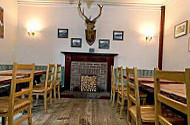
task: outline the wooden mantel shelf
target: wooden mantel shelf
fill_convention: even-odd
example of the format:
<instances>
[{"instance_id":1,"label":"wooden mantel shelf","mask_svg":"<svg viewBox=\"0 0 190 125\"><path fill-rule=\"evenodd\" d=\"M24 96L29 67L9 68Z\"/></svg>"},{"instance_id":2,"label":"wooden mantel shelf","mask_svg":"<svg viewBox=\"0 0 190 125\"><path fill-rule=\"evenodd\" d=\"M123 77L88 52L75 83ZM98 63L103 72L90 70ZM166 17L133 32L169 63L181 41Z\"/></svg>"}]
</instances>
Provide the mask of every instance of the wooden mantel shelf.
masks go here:
<instances>
[{"instance_id":1,"label":"wooden mantel shelf","mask_svg":"<svg viewBox=\"0 0 190 125\"><path fill-rule=\"evenodd\" d=\"M66 90L70 90L70 82L71 66L71 62L74 61L92 62L106 62L108 66L107 72L108 70L107 79L107 92L110 92L111 88L111 73L110 75L111 69L111 65L114 65L114 57L118 55L119 54L113 53L96 53L80 52L69 52L61 51L61 53L65 55L65 80L64 85L65 83L64 88Z\"/></svg>"},{"instance_id":2,"label":"wooden mantel shelf","mask_svg":"<svg viewBox=\"0 0 190 125\"><path fill-rule=\"evenodd\" d=\"M82 52L69 52L61 51L62 54L70 54L83 55L88 55L101 56L116 56L119 54L113 53L96 53Z\"/></svg>"}]
</instances>

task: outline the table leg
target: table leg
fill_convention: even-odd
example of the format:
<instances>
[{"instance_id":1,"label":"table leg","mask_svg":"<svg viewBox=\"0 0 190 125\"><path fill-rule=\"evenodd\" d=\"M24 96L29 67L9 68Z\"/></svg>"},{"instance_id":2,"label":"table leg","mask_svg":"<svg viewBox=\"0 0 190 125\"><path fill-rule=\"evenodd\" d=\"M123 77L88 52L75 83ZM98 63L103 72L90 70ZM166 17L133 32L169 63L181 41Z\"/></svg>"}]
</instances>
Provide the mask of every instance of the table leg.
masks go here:
<instances>
[{"instance_id":1,"label":"table leg","mask_svg":"<svg viewBox=\"0 0 190 125\"><path fill-rule=\"evenodd\" d=\"M6 125L6 117L2 117L2 125Z\"/></svg>"}]
</instances>

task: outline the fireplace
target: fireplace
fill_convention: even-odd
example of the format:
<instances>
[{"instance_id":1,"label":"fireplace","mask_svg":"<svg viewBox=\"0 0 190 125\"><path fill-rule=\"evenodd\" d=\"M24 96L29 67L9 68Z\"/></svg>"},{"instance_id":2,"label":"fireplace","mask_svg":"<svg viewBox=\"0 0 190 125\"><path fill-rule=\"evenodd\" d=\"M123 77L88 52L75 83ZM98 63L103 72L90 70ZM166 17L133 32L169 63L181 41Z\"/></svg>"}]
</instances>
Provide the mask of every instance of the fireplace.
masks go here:
<instances>
[{"instance_id":1,"label":"fireplace","mask_svg":"<svg viewBox=\"0 0 190 125\"><path fill-rule=\"evenodd\" d=\"M105 62L92 62L76 61L72 61L71 64L71 69L70 86L70 90L73 91L81 91L81 81L84 80L90 84L93 84L90 81L91 80L94 78L96 78L96 92L103 92L107 91L107 82L108 70L107 63ZM88 79L89 81L87 81Z\"/></svg>"},{"instance_id":2,"label":"fireplace","mask_svg":"<svg viewBox=\"0 0 190 125\"><path fill-rule=\"evenodd\" d=\"M64 54L65 54L65 73L64 90L72 91L77 92L103 92L110 92L111 88L111 74L110 76L111 65L114 65L114 57L118 55L119 54L107 53L93 53L73 52L60 52ZM82 85L81 82L81 81L83 81Z\"/></svg>"}]
</instances>

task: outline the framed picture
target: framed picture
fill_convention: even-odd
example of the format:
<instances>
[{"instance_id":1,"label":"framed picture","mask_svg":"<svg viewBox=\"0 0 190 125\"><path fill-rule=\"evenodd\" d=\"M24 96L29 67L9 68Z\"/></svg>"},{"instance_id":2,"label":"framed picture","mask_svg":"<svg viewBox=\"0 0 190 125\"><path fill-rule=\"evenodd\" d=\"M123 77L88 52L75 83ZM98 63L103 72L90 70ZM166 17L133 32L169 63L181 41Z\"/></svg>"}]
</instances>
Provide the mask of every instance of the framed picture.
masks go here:
<instances>
[{"instance_id":1,"label":"framed picture","mask_svg":"<svg viewBox=\"0 0 190 125\"><path fill-rule=\"evenodd\" d=\"M58 38L68 38L68 29L58 29Z\"/></svg>"},{"instance_id":2,"label":"framed picture","mask_svg":"<svg viewBox=\"0 0 190 125\"><path fill-rule=\"evenodd\" d=\"M188 43L188 50L190 53L190 38L189 36Z\"/></svg>"},{"instance_id":3,"label":"framed picture","mask_svg":"<svg viewBox=\"0 0 190 125\"><path fill-rule=\"evenodd\" d=\"M79 47L79 49L82 45L82 38L71 38L71 47Z\"/></svg>"},{"instance_id":4,"label":"framed picture","mask_svg":"<svg viewBox=\"0 0 190 125\"><path fill-rule=\"evenodd\" d=\"M125 31L113 31L113 40L123 40L124 32Z\"/></svg>"},{"instance_id":5,"label":"framed picture","mask_svg":"<svg viewBox=\"0 0 190 125\"><path fill-rule=\"evenodd\" d=\"M110 40L108 39L99 39L99 49L109 49L110 45Z\"/></svg>"},{"instance_id":6,"label":"framed picture","mask_svg":"<svg viewBox=\"0 0 190 125\"><path fill-rule=\"evenodd\" d=\"M184 21L186 22L183 22L175 26L174 31L174 37L177 38L187 34L188 25L188 21Z\"/></svg>"},{"instance_id":7,"label":"framed picture","mask_svg":"<svg viewBox=\"0 0 190 125\"><path fill-rule=\"evenodd\" d=\"M4 27L3 14L3 8L0 7L0 38L4 38Z\"/></svg>"}]
</instances>

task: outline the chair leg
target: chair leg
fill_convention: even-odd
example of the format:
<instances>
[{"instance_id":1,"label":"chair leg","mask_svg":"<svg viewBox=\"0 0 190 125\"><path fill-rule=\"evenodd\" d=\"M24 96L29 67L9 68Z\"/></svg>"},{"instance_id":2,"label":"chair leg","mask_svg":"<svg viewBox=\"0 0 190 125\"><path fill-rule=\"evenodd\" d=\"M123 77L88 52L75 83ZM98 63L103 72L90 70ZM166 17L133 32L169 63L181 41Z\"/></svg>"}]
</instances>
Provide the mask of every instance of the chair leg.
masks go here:
<instances>
[{"instance_id":1,"label":"chair leg","mask_svg":"<svg viewBox=\"0 0 190 125\"><path fill-rule=\"evenodd\" d=\"M49 98L50 96L50 105L52 105L52 89L50 92Z\"/></svg>"},{"instance_id":2,"label":"chair leg","mask_svg":"<svg viewBox=\"0 0 190 125\"><path fill-rule=\"evenodd\" d=\"M123 118L123 114L124 106L124 97L122 97L122 100L120 110L120 118Z\"/></svg>"},{"instance_id":3,"label":"chair leg","mask_svg":"<svg viewBox=\"0 0 190 125\"><path fill-rule=\"evenodd\" d=\"M32 115L31 106L33 105L30 105L28 109L28 125L32 125L32 116L31 113Z\"/></svg>"},{"instance_id":4,"label":"chair leg","mask_svg":"<svg viewBox=\"0 0 190 125\"><path fill-rule=\"evenodd\" d=\"M131 125L128 123L131 123L131 118L130 113L127 109L127 125Z\"/></svg>"},{"instance_id":5,"label":"chair leg","mask_svg":"<svg viewBox=\"0 0 190 125\"><path fill-rule=\"evenodd\" d=\"M146 103L146 97L142 99L143 101L143 105L147 104Z\"/></svg>"},{"instance_id":6,"label":"chair leg","mask_svg":"<svg viewBox=\"0 0 190 125\"><path fill-rule=\"evenodd\" d=\"M14 116L12 111L8 116L8 125L13 125L13 118Z\"/></svg>"},{"instance_id":7,"label":"chair leg","mask_svg":"<svg viewBox=\"0 0 190 125\"><path fill-rule=\"evenodd\" d=\"M112 102L112 98L113 94L112 89L111 91L110 102Z\"/></svg>"},{"instance_id":8,"label":"chair leg","mask_svg":"<svg viewBox=\"0 0 190 125\"><path fill-rule=\"evenodd\" d=\"M60 101L60 85L58 85L58 98Z\"/></svg>"},{"instance_id":9,"label":"chair leg","mask_svg":"<svg viewBox=\"0 0 190 125\"><path fill-rule=\"evenodd\" d=\"M39 95L36 95L36 106L38 103L39 99Z\"/></svg>"},{"instance_id":10,"label":"chair leg","mask_svg":"<svg viewBox=\"0 0 190 125\"><path fill-rule=\"evenodd\" d=\"M112 103L112 107L114 107L115 101L115 91L113 92Z\"/></svg>"},{"instance_id":11,"label":"chair leg","mask_svg":"<svg viewBox=\"0 0 190 125\"><path fill-rule=\"evenodd\" d=\"M2 125L6 125L6 117L2 117Z\"/></svg>"},{"instance_id":12,"label":"chair leg","mask_svg":"<svg viewBox=\"0 0 190 125\"><path fill-rule=\"evenodd\" d=\"M118 111L119 105L119 100L120 102L119 98L120 100L119 94L118 92L117 98L116 111Z\"/></svg>"},{"instance_id":13,"label":"chair leg","mask_svg":"<svg viewBox=\"0 0 190 125\"><path fill-rule=\"evenodd\" d=\"M54 98L56 101L56 84L54 87Z\"/></svg>"},{"instance_id":14,"label":"chair leg","mask_svg":"<svg viewBox=\"0 0 190 125\"><path fill-rule=\"evenodd\" d=\"M46 114L47 112L47 94L44 94L44 108Z\"/></svg>"}]
</instances>

